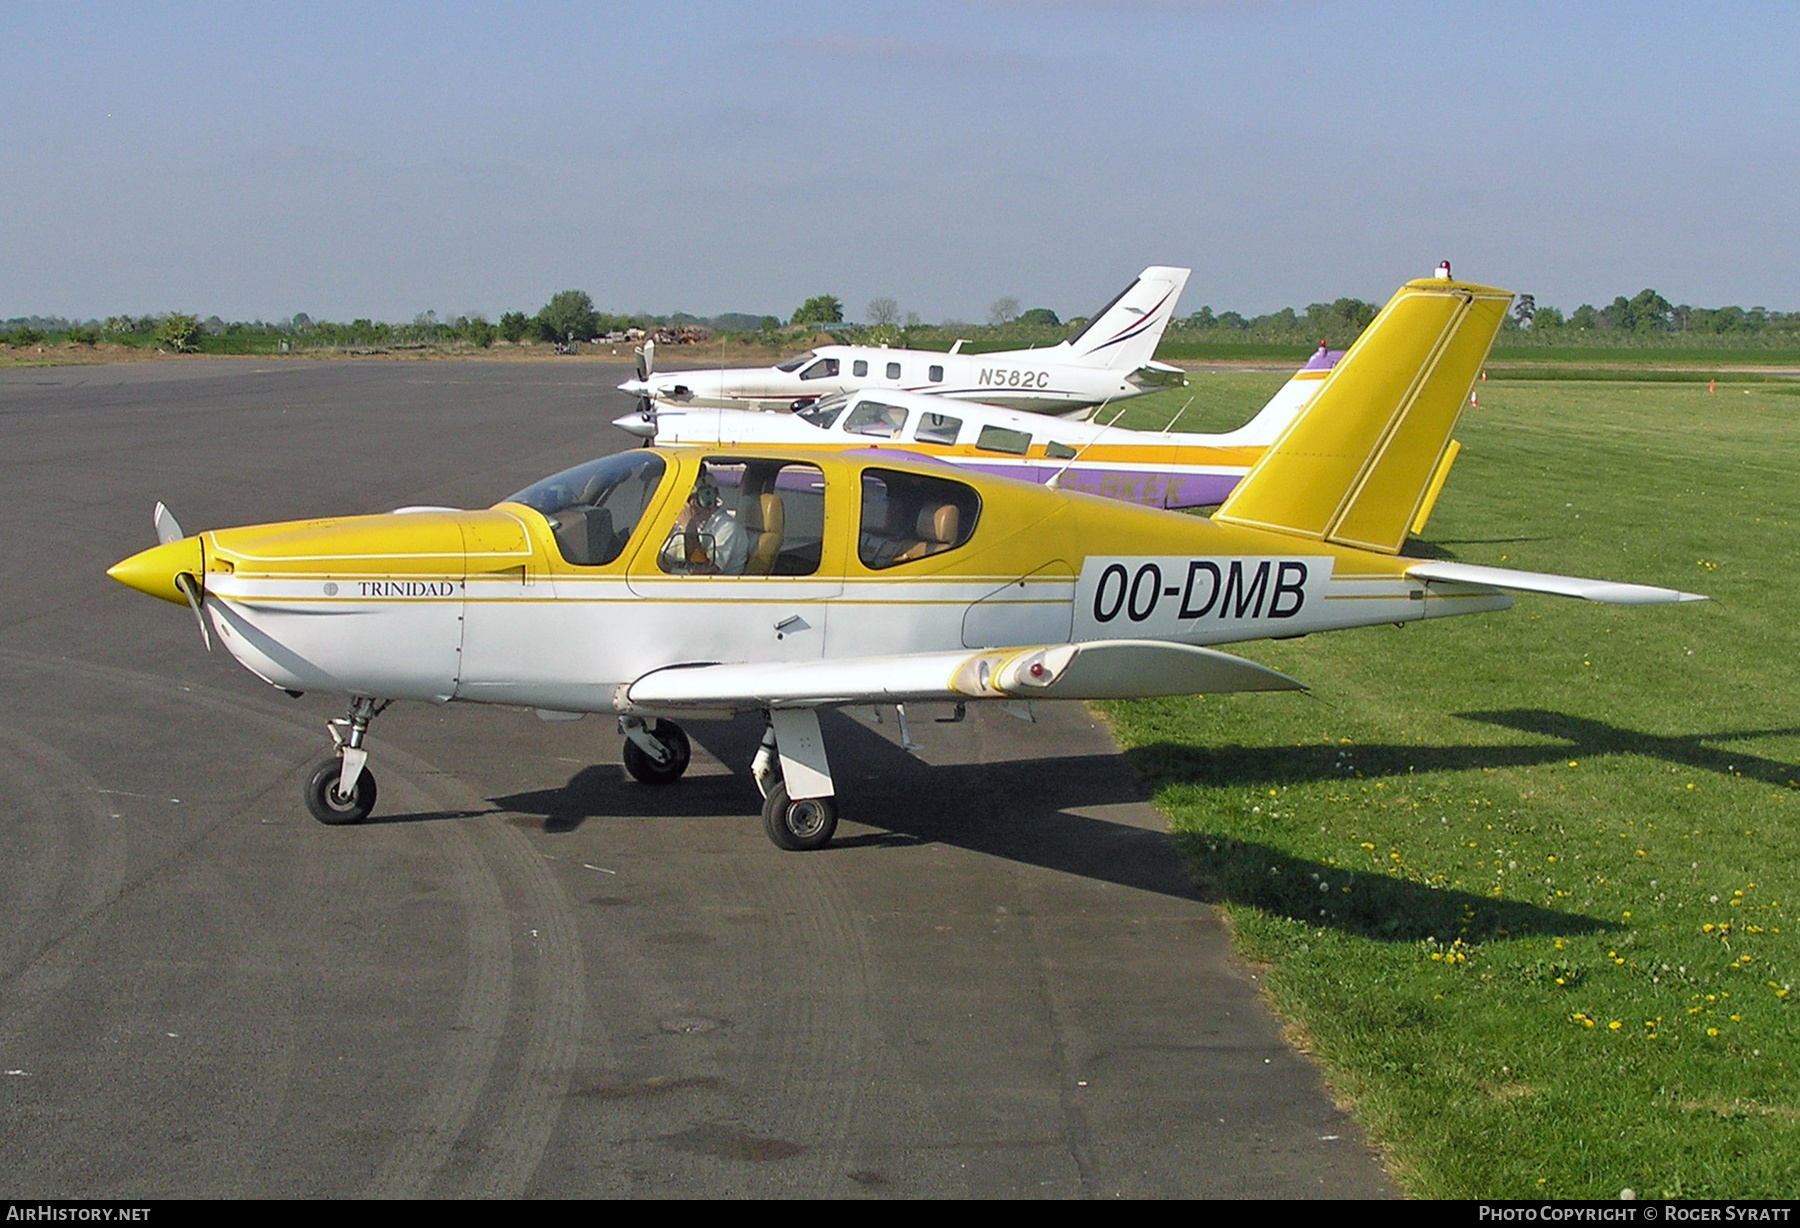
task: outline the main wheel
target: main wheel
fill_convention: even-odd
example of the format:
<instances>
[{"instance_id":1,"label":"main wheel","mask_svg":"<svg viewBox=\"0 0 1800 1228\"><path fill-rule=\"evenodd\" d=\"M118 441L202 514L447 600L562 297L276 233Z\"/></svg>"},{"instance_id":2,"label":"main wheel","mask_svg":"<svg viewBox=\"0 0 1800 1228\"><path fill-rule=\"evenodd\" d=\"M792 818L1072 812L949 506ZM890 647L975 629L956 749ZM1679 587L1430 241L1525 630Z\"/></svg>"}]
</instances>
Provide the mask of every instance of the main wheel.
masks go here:
<instances>
[{"instance_id":1,"label":"main wheel","mask_svg":"<svg viewBox=\"0 0 1800 1228\"><path fill-rule=\"evenodd\" d=\"M658 764L635 742L627 736L623 748L623 757L626 768L634 778L645 784L664 785L673 783L685 773L691 760L691 747L686 734L674 723L658 719L649 724L646 731L667 750L669 757L664 763Z\"/></svg>"},{"instance_id":2,"label":"main wheel","mask_svg":"<svg viewBox=\"0 0 1800 1228\"><path fill-rule=\"evenodd\" d=\"M343 761L334 757L320 763L311 774L304 788L304 798L308 810L319 822L331 825L359 824L372 812L377 798L377 788L373 775L365 766L348 796L339 792Z\"/></svg>"},{"instance_id":3,"label":"main wheel","mask_svg":"<svg viewBox=\"0 0 1800 1228\"><path fill-rule=\"evenodd\" d=\"M824 847L834 834L838 819L834 798L789 799L785 783L777 782L764 800L763 815L766 833L776 846L786 851L811 851Z\"/></svg>"}]
</instances>

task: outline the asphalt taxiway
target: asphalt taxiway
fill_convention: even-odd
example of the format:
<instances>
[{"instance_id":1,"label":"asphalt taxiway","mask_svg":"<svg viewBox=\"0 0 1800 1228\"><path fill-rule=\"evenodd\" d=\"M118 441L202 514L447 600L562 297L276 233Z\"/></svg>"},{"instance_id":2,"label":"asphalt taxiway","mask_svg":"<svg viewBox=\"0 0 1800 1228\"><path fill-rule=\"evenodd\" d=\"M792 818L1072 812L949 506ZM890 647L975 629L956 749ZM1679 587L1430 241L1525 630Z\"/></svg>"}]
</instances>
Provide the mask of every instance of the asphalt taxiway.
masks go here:
<instances>
[{"instance_id":1,"label":"asphalt taxiway","mask_svg":"<svg viewBox=\"0 0 1800 1228\"><path fill-rule=\"evenodd\" d=\"M695 767L679 786L653 790L626 777L610 720L549 724L512 709L400 705L375 722L370 740L381 805L367 825L329 829L308 818L298 795L340 704L320 695L292 701L202 645L190 614L112 583L104 568L153 542L149 510L160 498L188 530L421 504L484 506L552 471L636 443L608 425L630 402L612 389L626 370L589 363L231 360L0 371L0 499L7 528L0 666L0 1194L13 1197L700 1196L1369 1197L1391 1193L1373 1155L1259 1002L1254 972L1232 961L1221 921L1188 887L1176 850L1104 731L1080 705L1046 705L1035 727L983 711L954 726L914 716L915 755L901 750L894 725L826 717L845 821L827 851L783 855L764 838L748 771L758 723L694 723Z\"/></svg>"}]
</instances>

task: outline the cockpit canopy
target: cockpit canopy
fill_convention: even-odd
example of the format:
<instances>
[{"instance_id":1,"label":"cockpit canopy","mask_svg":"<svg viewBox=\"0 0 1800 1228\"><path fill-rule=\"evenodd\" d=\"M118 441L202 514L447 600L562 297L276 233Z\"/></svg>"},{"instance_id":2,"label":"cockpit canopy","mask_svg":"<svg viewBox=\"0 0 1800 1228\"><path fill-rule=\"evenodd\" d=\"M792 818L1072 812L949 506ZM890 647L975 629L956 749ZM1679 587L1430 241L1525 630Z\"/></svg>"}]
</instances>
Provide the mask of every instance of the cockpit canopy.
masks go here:
<instances>
[{"instance_id":1,"label":"cockpit canopy","mask_svg":"<svg viewBox=\"0 0 1800 1228\"><path fill-rule=\"evenodd\" d=\"M704 458L695 489L709 489L705 527L676 521L657 557L662 573L688 575L805 576L819 571L827 532L826 499L827 469L810 461L731 454ZM564 561L582 567L603 566L621 557L670 470L670 460L653 450L639 449L597 459L536 482L507 499L544 515ZM981 517L982 499L976 488L955 478L879 465L860 467L854 546L856 557L869 570L884 570L958 550L970 541ZM710 535L715 550L728 536L734 544L727 562L709 555L706 567L694 567L691 546ZM828 411L834 417L849 398L838 398L840 403Z\"/></svg>"},{"instance_id":2,"label":"cockpit canopy","mask_svg":"<svg viewBox=\"0 0 1800 1228\"><path fill-rule=\"evenodd\" d=\"M790 375L798 370L800 380L812 380L837 377L840 371L839 359L832 357L820 357L813 351L808 351L776 365L776 370Z\"/></svg>"},{"instance_id":3,"label":"cockpit canopy","mask_svg":"<svg viewBox=\"0 0 1800 1228\"><path fill-rule=\"evenodd\" d=\"M542 480L509 497L508 501L522 504L545 515L565 560L578 565L595 566L611 562L621 553L663 477L667 465L661 456L648 450L634 450L588 462Z\"/></svg>"},{"instance_id":4,"label":"cockpit canopy","mask_svg":"<svg viewBox=\"0 0 1800 1228\"><path fill-rule=\"evenodd\" d=\"M851 394L847 392L840 392L822 398L796 413L798 418L822 430L828 430L848 402Z\"/></svg>"}]
</instances>

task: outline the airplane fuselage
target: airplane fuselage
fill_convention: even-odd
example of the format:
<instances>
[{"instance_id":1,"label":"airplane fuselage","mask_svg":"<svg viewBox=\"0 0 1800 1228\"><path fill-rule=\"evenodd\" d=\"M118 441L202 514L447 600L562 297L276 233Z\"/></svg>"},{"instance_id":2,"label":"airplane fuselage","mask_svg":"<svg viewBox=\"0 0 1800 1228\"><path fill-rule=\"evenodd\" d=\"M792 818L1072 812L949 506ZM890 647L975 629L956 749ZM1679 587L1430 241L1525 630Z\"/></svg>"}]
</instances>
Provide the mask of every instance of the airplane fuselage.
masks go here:
<instances>
[{"instance_id":1,"label":"airplane fuselage","mask_svg":"<svg viewBox=\"0 0 1800 1228\"><path fill-rule=\"evenodd\" d=\"M920 393L1054 414L1066 414L1183 383L1179 370L1162 365L1126 370L1070 362L1066 345L979 355L830 344L773 367L700 369L656 373L644 381L630 381L620 386L671 406L768 410L786 410L799 401L860 389L879 389Z\"/></svg>"},{"instance_id":2,"label":"airplane fuselage","mask_svg":"<svg viewBox=\"0 0 1800 1228\"><path fill-rule=\"evenodd\" d=\"M914 561L869 566L869 482L946 471L879 453L835 457L797 452L767 457L787 474L817 475L823 491L787 490L789 503L817 495L823 527L808 574L728 575L669 574L661 564L663 547L703 459L739 462L760 454L677 449L658 453L666 467L618 557L594 567L570 561L546 515L517 502L475 512L420 512L218 530L203 534L205 611L221 643L250 670L278 687L433 701L491 702L567 712L630 712L632 682L667 666L738 662L779 663L1131 639L1202 646L1506 607L1510 598L1479 586L1424 584L1403 575L1409 561L954 472L947 476L980 499L979 522L964 545Z\"/></svg>"},{"instance_id":3,"label":"airplane fuselage","mask_svg":"<svg viewBox=\"0 0 1800 1228\"><path fill-rule=\"evenodd\" d=\"M1300 406L1313 383L1301 385L1266 417L1234 432L1215 434L1141 432L1093 422L1081 422L969 402L950 408L939 398L885 391L842 394L797 413L770 413L745 410L667 407L648 421L631 414L614 424L663 444L799 447L841 450L890 447L984 473L1166 509L1194 508L1220 504Z\"/></svg>"}]
</instances>

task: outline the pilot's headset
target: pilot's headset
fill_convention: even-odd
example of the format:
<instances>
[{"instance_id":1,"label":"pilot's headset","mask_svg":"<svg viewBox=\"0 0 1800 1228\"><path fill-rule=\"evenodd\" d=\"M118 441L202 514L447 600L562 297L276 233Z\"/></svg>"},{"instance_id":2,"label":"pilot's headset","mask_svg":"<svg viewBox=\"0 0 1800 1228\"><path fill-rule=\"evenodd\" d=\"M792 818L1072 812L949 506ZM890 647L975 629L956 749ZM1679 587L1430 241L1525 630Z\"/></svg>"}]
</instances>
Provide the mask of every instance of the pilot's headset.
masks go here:
<instances>
[{"instance_id":1,"label":"pilot's headset","mask_svg":"<svg viewBox=\"0 0 1800 1228\"><path fill-rule=\"evenodd\" d=\"M717 510L721 502L721 493L716 481L710 472L703 470L698 479L693 492L690 498L699 508L709 514Z\"/></svg>"}]
</instances>

